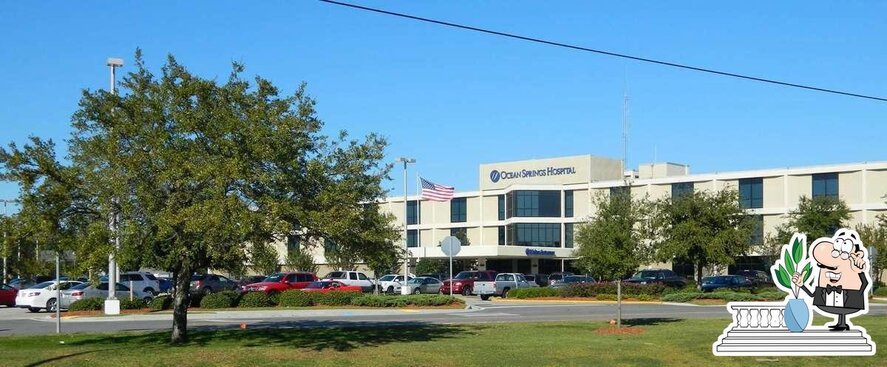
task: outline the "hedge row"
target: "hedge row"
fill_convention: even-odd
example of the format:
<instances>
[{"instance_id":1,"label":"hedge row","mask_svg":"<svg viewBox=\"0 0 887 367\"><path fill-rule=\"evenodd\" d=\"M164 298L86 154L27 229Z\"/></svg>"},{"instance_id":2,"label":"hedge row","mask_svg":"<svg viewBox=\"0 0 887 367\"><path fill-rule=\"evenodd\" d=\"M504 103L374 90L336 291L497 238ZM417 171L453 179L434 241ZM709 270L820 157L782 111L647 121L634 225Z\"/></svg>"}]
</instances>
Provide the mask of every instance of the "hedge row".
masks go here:
<instances>
[{"instance_id":1,"label":"hedge row","mask_svg":"<svg viewBox=\"0 0 887 367\"><path fill-rule=\"evenodd\" d=\"M784 299L786 294L782 292L765 292L757 294L734 292L724 291L720 292L704 293L695 291L693 292L687 292L675 293L662 296L662 301L667 302L688 302L697 299L720 299L729 302L762 301L778 301Z\"/></svg>"},{"instance_id":2,"label":"hedge row","mask_svg":"<svg viewBox=\"0 0 887 367\"><path fill-rule=\"evenodd\" d=\"M559 289L546 287L534 287L532 288L523 288L511 289L507 294L508 298L524 299L529 298L552 297L558 297L562 295Z\"/></svg>"},{"instance_id":3,"label":"hedge row","mask_svg":"<svg viewBox=\"0 0 887 367\"><path fill-rule=\"evenodd\" d=\"M876 296L883 297L887 297L887 287L880 287L876 289L875 288L874 295Z\"/></svg>"},{"instance_id":4,"label":"hedge row","mask_svg":"<svg viewBox=\"0 0 887 367\"><path fill-rule=\"evenodd\" d=\"M561 288L561 296L566 297L595 297L600 294L617 294L617 286L615 283L608 282L604 283L589 283L571 284L564 288ZM623 297L636 297L641 295L654 296L660 296L666 288L664 285L658 284L641 285L639 284L627 284L623 283L622 288L622 293Z\"/></svg>"},{"instance_id":5,"label":"hedge row","mask_svg":"<svg viewBox=\"0 0 887 367\"><path fill-rule=\"evenodd\" d=\"M416 306L439 306L462 303L459 299L445 295L403 295L393 296L368 295L355 298L350 303L355 306L374 307L393 307Z\"/></svg>"},{"instance_id":6,"label":"hedge row","mask_svg":"<svg viewBox=\"0 0 887 367\"><path fill-rule=\"evenodd\" d=\"M69 311L94 311L103 310L105 298L92 297L74 301L68 308ZM120 299L120 308L124 310L138 309L145 308L147 304L144 300L140 299L129 300L129 298Z\"/></svg>"}]
</instances>

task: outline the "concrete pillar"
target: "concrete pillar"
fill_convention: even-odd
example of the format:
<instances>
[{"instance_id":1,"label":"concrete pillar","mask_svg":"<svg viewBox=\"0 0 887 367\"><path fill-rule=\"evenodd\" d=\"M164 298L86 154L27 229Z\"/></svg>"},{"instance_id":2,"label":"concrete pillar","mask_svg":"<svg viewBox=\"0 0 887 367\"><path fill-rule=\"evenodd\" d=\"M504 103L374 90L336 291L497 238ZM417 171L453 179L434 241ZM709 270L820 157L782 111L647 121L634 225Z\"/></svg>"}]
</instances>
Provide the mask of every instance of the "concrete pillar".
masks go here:
<instances>
[{"instance_id":1,"label":"concrete pillar","mask_svg":"<svg viewBox=\"0 0 887 367\"><path fill-rule=\"evenodd\" d=\"M538 274L539 272L539 259L537 258L531 258L531 274Z\"/></svg>"},{"instance_id":2,"label":"concrete pillar","mask_svg":"<svg viewBox=\"0 0 887 367\"><path fill-rule=\"evenodd\" d=\"M486 265L486 259L484 258L478 258L477 261L477 270L483 271L487 270Z\"/></svg>"}]
</instances>

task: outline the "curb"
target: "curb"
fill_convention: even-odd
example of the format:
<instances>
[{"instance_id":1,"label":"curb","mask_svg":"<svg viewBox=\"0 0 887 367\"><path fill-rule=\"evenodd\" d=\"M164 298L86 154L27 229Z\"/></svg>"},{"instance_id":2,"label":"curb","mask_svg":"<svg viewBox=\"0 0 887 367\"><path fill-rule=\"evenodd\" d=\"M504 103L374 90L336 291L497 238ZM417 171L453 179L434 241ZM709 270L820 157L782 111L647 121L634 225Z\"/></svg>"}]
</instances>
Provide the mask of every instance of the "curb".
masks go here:
<instances>
[{"instance_id":1,"label":"curb","mask_svg":"<svg viewBox=\"0 0 887 367\"><path fill-rule=\"evenodd\" d=\"M565 299L561 300L543 299L511 299L493 298L490 302L497 303L563 303L586 304L617 304L617 301L580 300ZM671 304L658 301L622 301L622 304Z\"/></svg>"}]
</instances>

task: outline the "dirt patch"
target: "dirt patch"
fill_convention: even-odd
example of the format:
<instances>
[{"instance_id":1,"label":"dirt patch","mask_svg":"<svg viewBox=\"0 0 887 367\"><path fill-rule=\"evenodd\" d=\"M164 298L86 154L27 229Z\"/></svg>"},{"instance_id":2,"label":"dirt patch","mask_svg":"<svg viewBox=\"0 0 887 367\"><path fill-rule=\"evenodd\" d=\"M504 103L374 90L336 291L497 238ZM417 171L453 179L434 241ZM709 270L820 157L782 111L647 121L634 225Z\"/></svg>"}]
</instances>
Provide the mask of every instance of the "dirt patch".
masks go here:
<instances>
[{"instance_id":1,"label":"dirt patch","mask_svg":"<svg viewBox=\"0 0 887 367\"><path fill-rule=\"evenodd\" d=\"M608 326L598 329L597 332L600 335L637 335L642 334L646 331L643 328L631 326L624 326L620 328L613 326Z\"/></svg>"}]
</instances>

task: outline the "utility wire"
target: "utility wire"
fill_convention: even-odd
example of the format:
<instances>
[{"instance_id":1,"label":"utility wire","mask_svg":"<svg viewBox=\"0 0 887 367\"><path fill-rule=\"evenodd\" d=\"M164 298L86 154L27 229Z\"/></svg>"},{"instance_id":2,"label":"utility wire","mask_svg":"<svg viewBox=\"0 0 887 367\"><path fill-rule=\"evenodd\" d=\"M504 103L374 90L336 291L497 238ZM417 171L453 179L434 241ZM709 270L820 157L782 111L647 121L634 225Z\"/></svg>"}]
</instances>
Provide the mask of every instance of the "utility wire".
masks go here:
<instances>
[{"instance_id":1,"label":"utility wire","mask_svg":"<svg viewBox=\"0 0 887 367\"><path fill-rule=\"evenodd\" d=\"M502 32L422 17L363 6L331 0L320 0L321 2L387 15L466 30L548 45L627 59L706 73L790 87L879 101L887 103L887 98L818 87L793 83L710 69L641 57L585 47L514 34Z\"/></svg>"}]
</instances>

